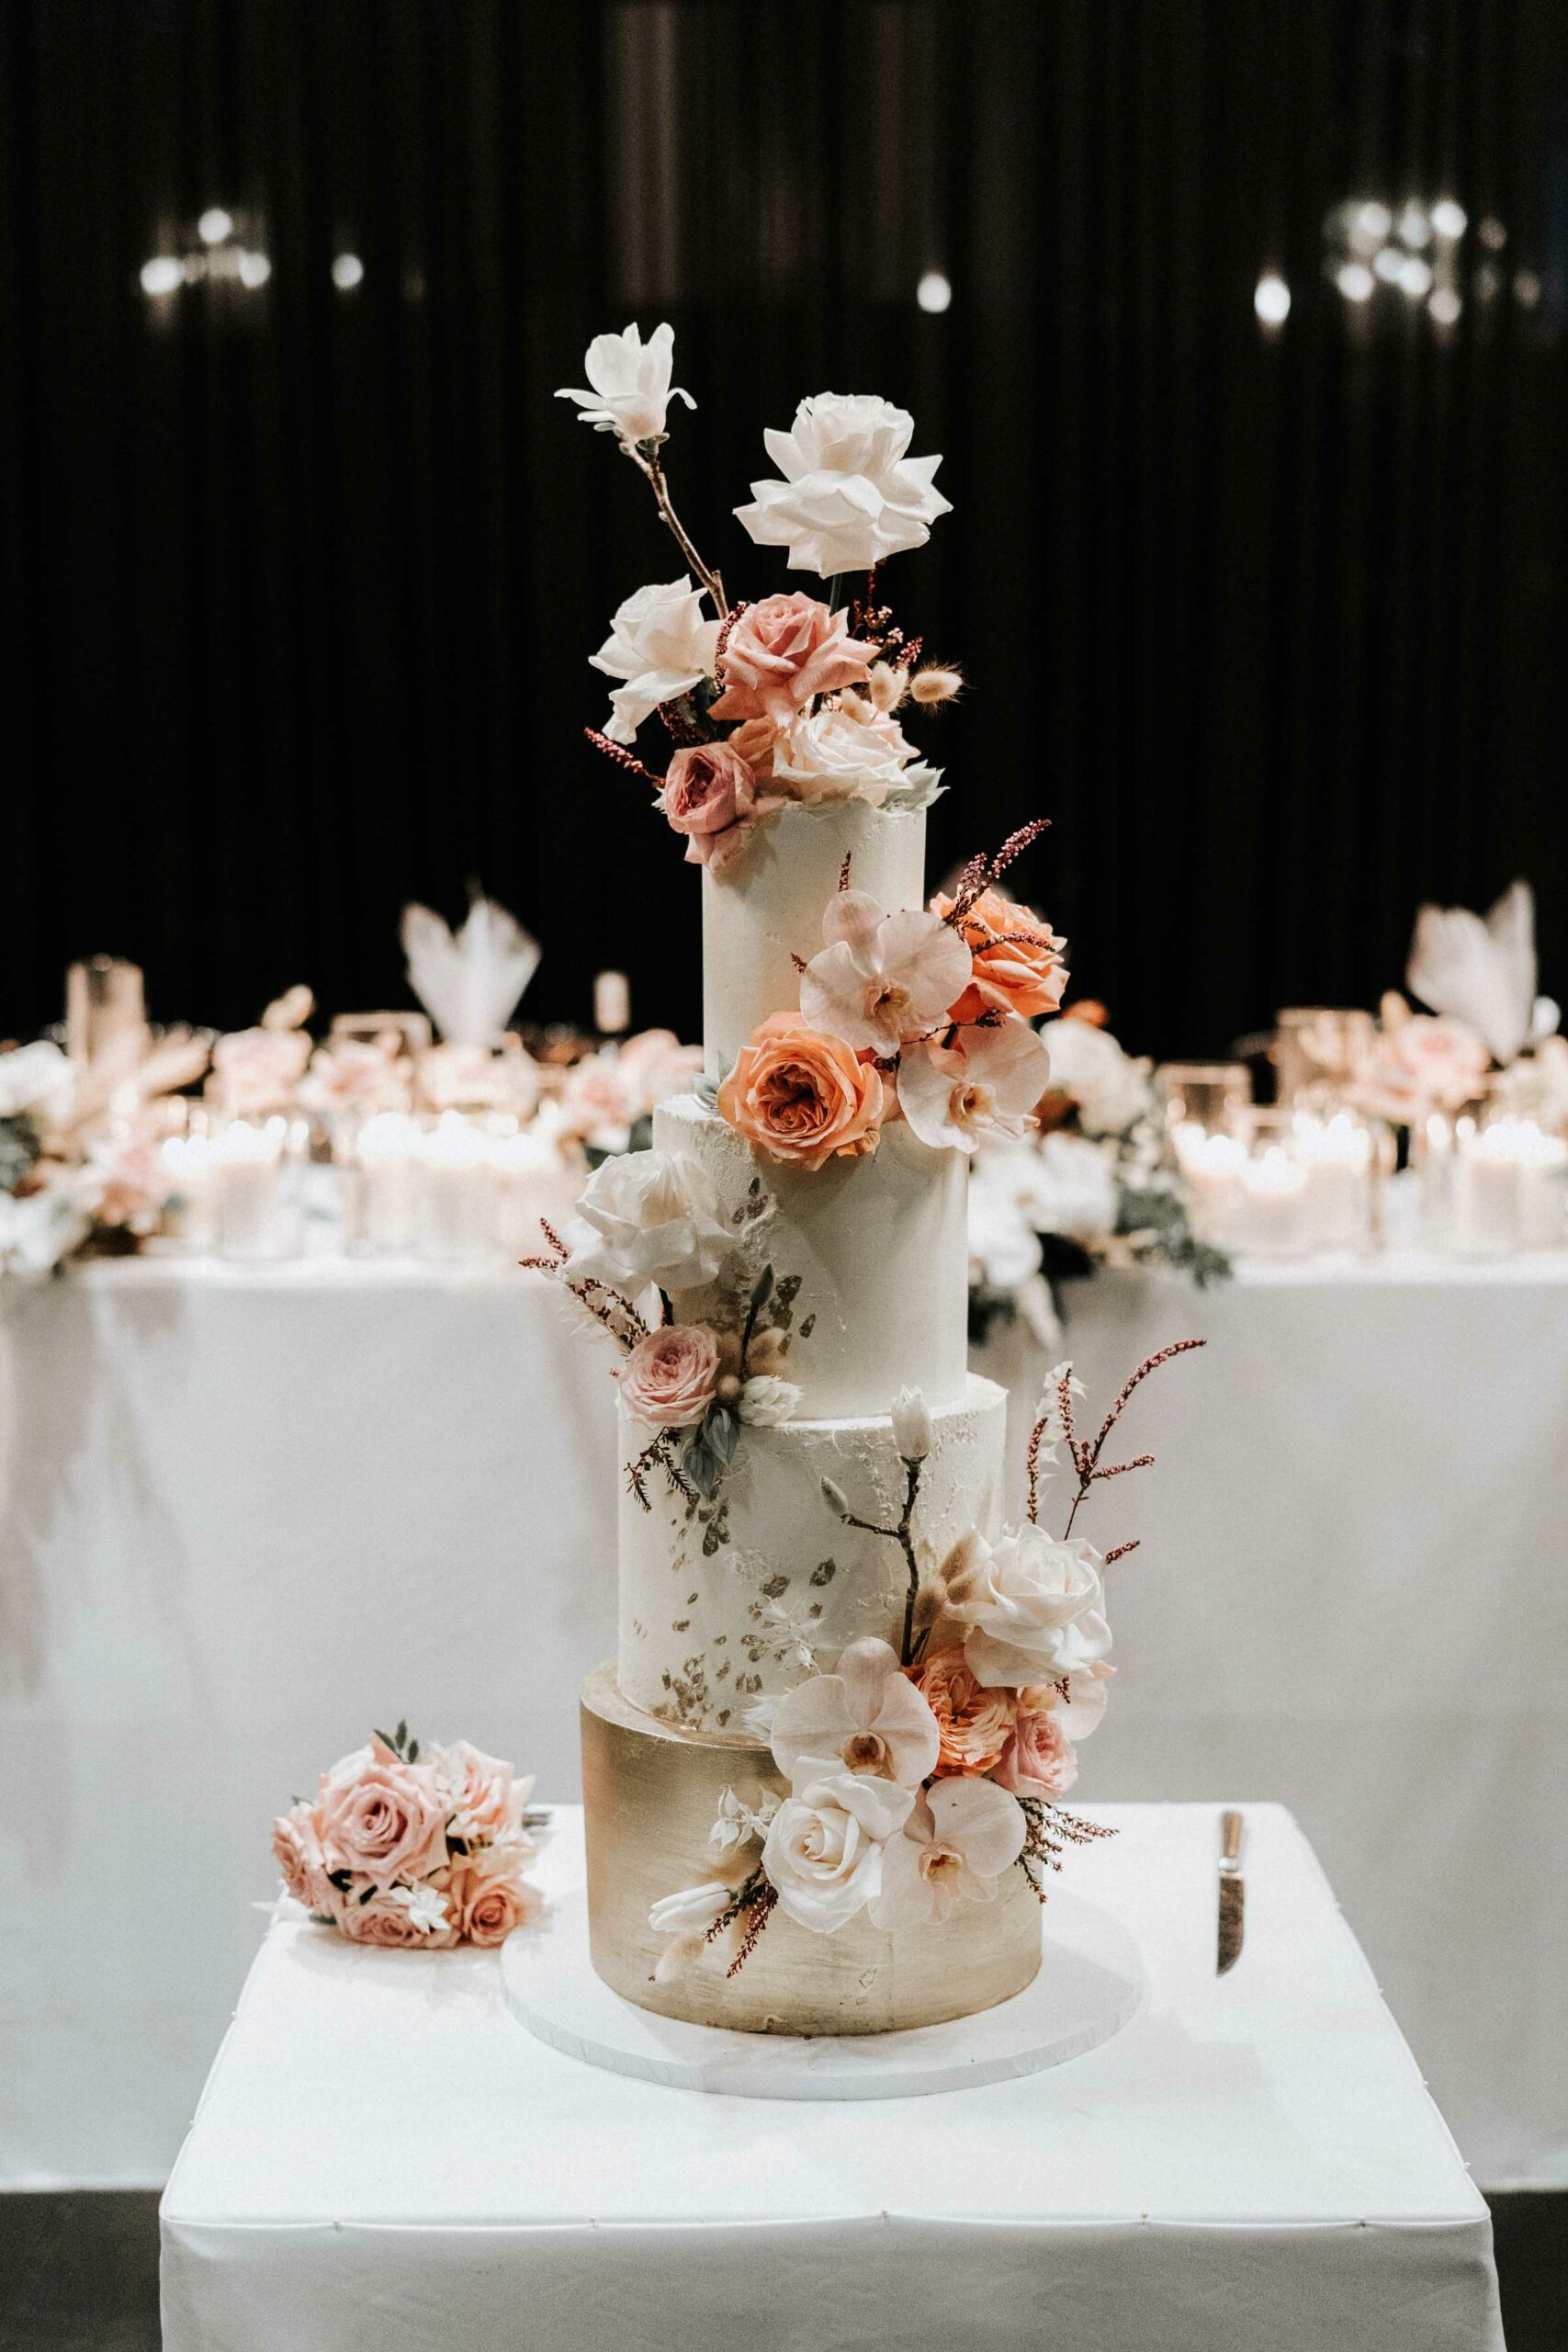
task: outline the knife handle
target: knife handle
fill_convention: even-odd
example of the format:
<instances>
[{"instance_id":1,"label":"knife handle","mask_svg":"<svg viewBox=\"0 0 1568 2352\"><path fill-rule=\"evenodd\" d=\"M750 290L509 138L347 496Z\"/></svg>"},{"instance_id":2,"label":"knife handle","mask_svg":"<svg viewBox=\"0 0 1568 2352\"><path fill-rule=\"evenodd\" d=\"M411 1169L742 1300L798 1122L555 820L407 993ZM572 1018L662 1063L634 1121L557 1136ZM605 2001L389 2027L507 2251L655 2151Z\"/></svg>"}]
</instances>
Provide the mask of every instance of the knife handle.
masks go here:
<instances>
[{"instance_id":1,"label":"knife handle","mask_svg":"<svg viewBox=\"0 0 1568 2352\"><path fill-rule=\"evenodd\" d=\"M1222 1862L1234 1865L1239 1862L1243 1828L1243 1815L1239 1810L1225 1810L1222 1816Z\"/></svg>"}]
</instances>

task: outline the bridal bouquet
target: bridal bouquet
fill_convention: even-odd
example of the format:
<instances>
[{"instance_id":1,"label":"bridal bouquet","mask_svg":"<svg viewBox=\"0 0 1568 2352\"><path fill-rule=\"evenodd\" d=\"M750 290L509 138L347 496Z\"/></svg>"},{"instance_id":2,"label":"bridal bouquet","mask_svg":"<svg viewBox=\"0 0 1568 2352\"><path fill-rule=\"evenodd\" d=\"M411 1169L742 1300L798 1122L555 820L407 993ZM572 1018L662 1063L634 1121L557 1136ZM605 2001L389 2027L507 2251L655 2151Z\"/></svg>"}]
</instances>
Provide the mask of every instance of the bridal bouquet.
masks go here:
<instances>
[{"instance_id":1,"label":"bridal bouquet","mask_svg":"<svg viewBox=\"0 0 1568 2352\"><path fill-rule=\"evenodd\" d=\"M523 1873L538 1849L529 1832L546 1817L527 1810L533 1779L516 1780L513 1767L462 1741L423 1750L401 1722L391 1737L380 1733L321 1774L315 1800L299 1800L275 1824L272 1844L287 1892L318 1921L356 1942L406 1949L444 1949L464 1942L493 1947L538 1913L542 1899Z\"/></svg>"}]
</instances>

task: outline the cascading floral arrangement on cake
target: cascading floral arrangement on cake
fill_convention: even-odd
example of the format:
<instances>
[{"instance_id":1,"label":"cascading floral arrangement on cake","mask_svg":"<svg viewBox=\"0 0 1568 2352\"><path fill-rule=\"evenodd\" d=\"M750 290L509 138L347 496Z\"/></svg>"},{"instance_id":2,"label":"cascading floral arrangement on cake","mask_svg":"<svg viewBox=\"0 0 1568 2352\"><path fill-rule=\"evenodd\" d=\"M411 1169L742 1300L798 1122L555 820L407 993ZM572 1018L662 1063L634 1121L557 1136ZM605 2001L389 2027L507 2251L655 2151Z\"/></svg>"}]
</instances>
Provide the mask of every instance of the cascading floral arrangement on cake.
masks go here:
<instances>
[{"instance_id":1,"label":"cascading floral arrangement on cake","mask_svg":"<svg viewBox=\"0 0 1568 2352\"><path fill-rule=\"evenodd\" d=\"M652 1150L607 1159L539 1262L616 1346L623 1473L618 1657L584 1687L582 1712L592 1952L600 1975L642 2007L701 2023L796 2033L890 2030L973 2013L1022 1989L1040 1965L1043 1879L1066 1846L1099 1834L1059 1804L1076 1777L1074 1744L1100 1721L1111 1672L1100 1557L1069 1522L1059 1540L1038 1522L1041 1490L1066 1447L1077 1493L1131 1465L1102 1459L1125 1395L1092 1442L1077 1433L1071 1368L1060 1368L1033 1435L1028 1517L1000 1525L1006 1396L965 1367L967 1159L984 1136L1022 1132L1049 1081L1049 1056L1032 1023L1061 1001L1065 942L999 887L1034 822L926 904L925 816L942 780L903 729L960 690L958 672L923 661L883 599L878 568L924 541L949 503L932 486L939 458L909 458L912 418L880 398L818 395L764 443L778 470L737 514L753 540L832 585L733 603L674 514L662 454L672 375L671 329L636 329L595 339L575 401L645 476L686 569L623 603L594 663L616 682L597 748L649 786L702 875L705 1069L695 1091L657 1110ZM651 720L665 741L662 772L638 747Z\"/></svg>"}]
</instances>

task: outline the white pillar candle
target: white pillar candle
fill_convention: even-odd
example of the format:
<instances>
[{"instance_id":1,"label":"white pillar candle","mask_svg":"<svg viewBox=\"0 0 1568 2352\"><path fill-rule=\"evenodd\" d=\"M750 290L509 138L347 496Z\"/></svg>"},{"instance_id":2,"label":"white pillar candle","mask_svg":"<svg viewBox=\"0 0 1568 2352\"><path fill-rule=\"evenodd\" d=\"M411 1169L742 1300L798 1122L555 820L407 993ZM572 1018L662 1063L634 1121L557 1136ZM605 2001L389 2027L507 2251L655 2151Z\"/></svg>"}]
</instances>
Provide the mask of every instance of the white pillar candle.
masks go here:
<instances>
[{"instance_id":1,"label":"white pillar candle","mask_svg":"<svg viewBox=\"0 0 1568 2352\"><path fill-rule=\"evenodd\" d=\"M629 985L626 976L619 971L608 970L597 974L593 985L593 1026L601 1035L611 1036L622 1035L630 1024Z\"/></svg>"},{"instance_id":2,"label":"white pillar candle","mask_svg":"<svg viewBox=\"0 0 1568 2352\"><path fill-rule=\"evenodd\" d=\"M1310 1235L1306 1213L1309 1184L1308 1170L1296 1163L1282 1145L1269 1143L1257 1158L1248 1159L1241 1172L1242 1208L1240 1230L1244 1246L1260 1255L1295 1255L1309 1246Z\"/></svg>"},{"instance_id":3,"label":"white pillar candle","mask_svg":"<svg viewBox=\"0 0 1568 2352\"><path fill-rule=\"evenodd\" d=\"M1568 1238L1565 1228L1565 1173L1568 1170L1568 1143L1560 1136L1544 1132L1533 1120L1520 1121L1517 1138L1519 1165L1519 1231L1521 1246L1526 1249L1551 1249L1563 1246Z\"/></svg>"},{"instance_id":4,"label":"white pillar candle","mask_svg":"<svg viewBox=\"0 0 1568 2352\"><path fill-rule=\"evenodd\" d=\"M1462 1255L1491 1256L1510 1254L1519 1247L1521 1192L1518 1123L1506 1118L1480 1130L1461 1134L1452 1171L1452 1246Z\"/></svg>"},{"instance_id":5,"label":"white pillar candle","mask_svg":"<svg viewBox=\"0 0 1568 2352\"><path fill-rule=\"evenodd\" d=\"M212 1145L206 1135L177 1135L164 1137L159 1148L167 1191L164 1209L173 1233L192 1251L207 1250L212 1247Z\"/></svg>"},{"instance_id":6,"label":"white pillar candle","mask_svg":"<svg viewBox=\"0 0 1568 2352\"><path fill-rule=\"evenodd\" d=\"M495 1250L495 1176L491 1149L491 1138L458 1113L447 1110L423 1139L421 1153L419 1239L421 1253L432 1259L449 1260L484 1256Z\"/></svg>"},{"instance_id":7,"label":"white pillar candle","mask_svg":"<svg viewBox=\"0 0 1568 2352\"><path fill-rule=\"evenodd\" d=\"M295 1255L302 1243L301 1205L285 1181L289 1122L276 1114L260 1123L236 1118L222 1128L212 1152L212 1196L217 1244L220 1254L235 1258L275 1258Z\"/></svg>"},{"instance_id":8,"label":"white pillar candle","mask_svg":"<svg viewBox=\"0 0 1568 2352\"><path fill-rule=\"evenodd\" d=\"M1198 1123L1183 1123L1175 1129L1174 1139L1179 1163L1188 1184L1190 1222L1196 1237L1216 1248L1234 1244L1240 1175L1247 1155L1240 1139L1225 1133L1207 1133Z\"/></svg>"},{"instance_id":9,"label":"white pillar candle","mask_svg":"<svg viewBox=\"0 0 1568 2352\"><path fill-rule=\"evenodd\" d=\"M1369 1131L1348 1113L1338 1111L1325 1119L1298 1114L1292 1127L1293 1151L1308 1175L1307 1219L1312 1245L1325 1250L1351 1249L1366 1243L1370 1227L1372 1139Z\"/></svg>"},{"instance_id":10,"label":"white pillar candle","mask_svg":"<svg viewBox=\"0 0 1568 2352\"><path fill-rule=\"evenodd\" d=\"M355 1238L361 1247L375 1252L406 1252L413 1247L417 1170L415 1155L419 1131L414 1122L404 1114L388 1111L370 1117L360 1130L355 1145Z\"/></svg>"}]
</instances>

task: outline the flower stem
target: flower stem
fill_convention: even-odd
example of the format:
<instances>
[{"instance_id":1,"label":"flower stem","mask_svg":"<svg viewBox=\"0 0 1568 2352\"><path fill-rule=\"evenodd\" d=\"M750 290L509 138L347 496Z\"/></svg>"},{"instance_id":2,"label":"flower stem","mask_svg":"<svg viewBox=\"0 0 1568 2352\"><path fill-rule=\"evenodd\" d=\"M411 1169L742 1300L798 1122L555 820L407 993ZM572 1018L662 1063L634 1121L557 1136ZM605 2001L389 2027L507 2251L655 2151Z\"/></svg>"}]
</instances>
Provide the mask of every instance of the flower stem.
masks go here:
<instances>
[{"instance_id":1,"label":"flower stem","mask_svg":"<svg viewBox=\"0 0 1568 2352\"><path fill-rule=\"evenodd\" d=\"M720 621L728 619L729 609L719 571L705 565L677 514L671 499L662 463L657 453L646 457L635 445L621 444L649 482L660 517L672 534L685 560L711 598Z\"/></svg>"}]
</instances>

